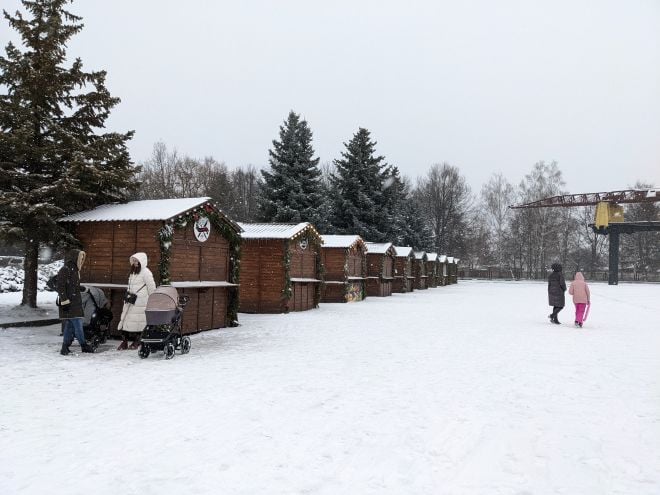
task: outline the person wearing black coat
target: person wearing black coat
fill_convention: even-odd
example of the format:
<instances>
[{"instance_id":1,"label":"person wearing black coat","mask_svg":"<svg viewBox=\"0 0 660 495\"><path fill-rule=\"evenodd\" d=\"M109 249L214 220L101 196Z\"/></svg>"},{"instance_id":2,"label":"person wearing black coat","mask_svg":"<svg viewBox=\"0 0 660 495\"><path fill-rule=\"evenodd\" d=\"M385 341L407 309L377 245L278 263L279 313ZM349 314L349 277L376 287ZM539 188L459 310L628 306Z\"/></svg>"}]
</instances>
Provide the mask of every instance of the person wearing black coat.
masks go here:
<instances>
[{"instance_id":1,"label":"person wearing black coat","mask_svg":"<svg viewBox=\"0 0 660 495\"><path fill-rule=\"evenodd\" d=\"M553 307L553 311L549 316L551 322L559 325L560 323L557 317L559 312L562 310L565 305L565 296L564 294L567 288L562 270L562 265L558 263L551 264L552 272L548 278L548 291L549 305Z\"/></svg>"},{"instance_id":2,"label":"person wearing black coat","mask_svg":"<svg viewBox=\"0 0 660 495\"><path fill-rule=\"evenodd\" d=\"M93 352L90 346L86 343L83 328L83 320L84 316L81 296L79 271L85 262L85 252L77 249L73 249L65 252L64 263L57 276L57 289L59 300L59 317L62 321L63 331L63 343L60 353L65 356L70 352L69 347L73 342L75 336L81 346L82 352Z\"/></svg>"}]
</instances>

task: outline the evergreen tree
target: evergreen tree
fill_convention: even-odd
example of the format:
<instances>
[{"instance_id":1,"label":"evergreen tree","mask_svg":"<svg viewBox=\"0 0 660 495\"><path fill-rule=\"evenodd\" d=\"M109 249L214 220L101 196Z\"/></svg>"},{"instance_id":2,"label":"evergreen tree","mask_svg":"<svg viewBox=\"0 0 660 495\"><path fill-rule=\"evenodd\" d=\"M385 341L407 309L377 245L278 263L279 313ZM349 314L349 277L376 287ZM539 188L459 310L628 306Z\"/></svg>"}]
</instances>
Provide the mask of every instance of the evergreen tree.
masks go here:
<instances>
[{"instance_id":1,"label":"evergreen tree","mask_svg":"<svg viewBox=\"0 0 660 495\"><path fill-rule=\"evenodd\" d=\"M428 223L428 219L419 200L415 195L411 193L409 184L402 182L402 187L399 204L397 206L396 212L393 223L395 233L394 237L396 245L403 246L411 246L417 251L423 250L429 252L434 251L433 235Z\"/></svg>"},{"instance_id":2,"label":"evergreen tree","mask_svg":"<svg viewBox=\"0 0 660 495\"><path fill-rule=\"evenodd\" d=\"M269 150L270 171L262 170L263 181L259 201L259 208L261 220L271 222L311 222L322 232L326 223L325 196L321 180L321 171L318 165L319 158L313 158L312 133L306 121L301 119L299 115L291 111L282 126L280 126L279 141L273 140L273 148Z\"/></svg>"},{"instance_id":3,"label":"evergreen tree","mask_svg":"<svg viewBox=\"0 0 660 495\"><path fill-rule=\"evenodd\" d=\"M342 159L334 161L336 169L331 179L333 206L332 224L336 232L346 234L356 234L371 242L386 242L389 228L383 227L390 221L389 198L384 192L384 185L391 170L384 162L384 156L375 156L375 142L371 141L370 131L361 127L349 142L345 143L346 151L342 152Z\"/></svg>"},{"instance_id":4,"label":"evergreen tree","mask_svg":"<svg viewBox=\"0 0 660 495\"><path fill-rule=\"evenodd\" d=\"M0 184L0 217L3 221L2 230L6 237L21 240L25 247L25 279L22 303L36 308L37 268L39 244L63 238L63 231L54 221L60 216L111 201L122 201L130 188L134 187L134 172L126 146L133 133L95 133L103 128L111 110L120 100L110 95L105 86L105 71L85 72L81 60L77 58L69 67L65 66L67 41L82 30L81 18L66 11L64 7L71 0L23 0L22 4L29 13L29 20L18 11L14 17L3 11L8 24L19 33L25 52L10 42L5 48L6 56L0 56Z\"/></svg>"}]
</instances>

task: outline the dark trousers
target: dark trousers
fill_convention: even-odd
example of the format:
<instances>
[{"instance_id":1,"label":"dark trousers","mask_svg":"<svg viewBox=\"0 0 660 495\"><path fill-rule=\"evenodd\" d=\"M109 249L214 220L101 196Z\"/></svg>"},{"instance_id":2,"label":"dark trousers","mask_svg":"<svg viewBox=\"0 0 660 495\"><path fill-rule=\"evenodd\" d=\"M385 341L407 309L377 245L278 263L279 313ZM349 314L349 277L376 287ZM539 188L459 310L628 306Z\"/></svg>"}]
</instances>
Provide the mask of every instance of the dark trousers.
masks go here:
<instances>
[{"instance_id":1,"label":"dark trousers","mask_svg":"<svg viewBox=\"0 0 660 495\"><path fill-rule=\"evenodd\" d=\"M62 319L63 331L63 342L66 347L70 346L73 342L74 336L79 342L82 348L86 345L83 328L83 318L72 318L68 319Z\"/></svg>"},{"instance_id":2,"label":"dark trousers","mask_svg":"<svg viewBox=\"0 0 660 495\"><path fill-rule=\"evenodd\" d=\"M560 307L554 306L553 309L552 315L551 315L553 319L557 319L557 316L559 312L564 308L562 307Z\"/></svg>"}]
</instances>

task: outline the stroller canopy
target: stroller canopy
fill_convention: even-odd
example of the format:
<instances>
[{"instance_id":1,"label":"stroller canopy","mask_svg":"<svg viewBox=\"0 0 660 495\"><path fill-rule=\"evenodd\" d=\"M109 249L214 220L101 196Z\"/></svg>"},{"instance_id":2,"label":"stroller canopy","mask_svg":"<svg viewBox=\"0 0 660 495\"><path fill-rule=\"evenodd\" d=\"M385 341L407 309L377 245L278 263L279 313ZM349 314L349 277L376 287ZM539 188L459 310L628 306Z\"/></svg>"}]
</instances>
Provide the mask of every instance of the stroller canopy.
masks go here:
<instances>
[{"instance_id":1,"label":"stroller canopy","mask_svg":"<svg viewBox=\"0 0 660 495\"><path fill-rule=\"evenodd\" d=\"M176 288L169 286L159 286L148 298L146 307L146 311L170 311L178 309L178 294Z\"/></svg>"}]
</instances>

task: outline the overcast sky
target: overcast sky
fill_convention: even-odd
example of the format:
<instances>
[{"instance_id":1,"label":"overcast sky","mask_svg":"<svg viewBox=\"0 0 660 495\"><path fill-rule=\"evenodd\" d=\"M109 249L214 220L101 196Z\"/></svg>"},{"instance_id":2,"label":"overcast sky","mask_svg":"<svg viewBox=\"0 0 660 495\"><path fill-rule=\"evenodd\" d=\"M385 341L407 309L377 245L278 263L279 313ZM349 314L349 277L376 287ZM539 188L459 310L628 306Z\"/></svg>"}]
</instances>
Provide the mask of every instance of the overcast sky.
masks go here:
<instances>
[{"instance_id":1,"label":"overcast sky","mask_svg":"<svg viewBox=\"0 0 660 495\"><path fill-rule=\"evenodd\" d=\"M136 130L130 149L136 163L148 158L157 140L192 157L212 156L230 166L267 164L269 148L289 110L302 114L314 132L314 148L323 163L336 158L358 127L366 127L378 143L377 151L410 178L425 174L432 163L447 162L458 167L476 192L493 172L501 172L515 184L540 160L557 161L571 193L627 188L640 179L660 186L660 0L445 1L285 0L262 1L78 0L67 8L82 17L86 28L70 42L69 55L81 57L87 70L107 69L110 93L123 99L108 124L112 130ZM0 33L3 50L11 34L3 18ZM2 0L2 7L12 12L21 4L16 0Z\"/></svg>"}]
</instances>

